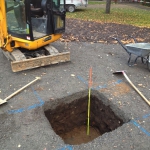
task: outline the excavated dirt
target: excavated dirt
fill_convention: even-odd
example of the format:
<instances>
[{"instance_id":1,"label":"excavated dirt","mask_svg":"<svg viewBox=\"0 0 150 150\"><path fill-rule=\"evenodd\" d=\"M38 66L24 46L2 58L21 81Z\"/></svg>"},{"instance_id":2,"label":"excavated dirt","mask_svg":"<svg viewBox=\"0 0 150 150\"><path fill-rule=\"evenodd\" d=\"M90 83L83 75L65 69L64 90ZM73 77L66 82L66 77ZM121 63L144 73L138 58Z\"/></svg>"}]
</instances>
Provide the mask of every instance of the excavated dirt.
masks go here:
<instances>
[{"instance_id":1,"label":"excavated dirt","mask_svg":"<svg viewBox=\"0 0 150 150\"><path fill-rule=\"evenodd\" d=\"M111 87L111 90L110 90L107 88L100 89L99 91L103 93L103 92L106 93L112 93L110 94L116 97L119 97L123 95L128 94L131 90L130 86L128 84L124 83L119 83L121 84L118 84L114 86L113 87L111 85L112 89Z\"/></svg>"},{"instance_id":2,"label":"excavated dirt","mask_svg":"<svg viewBox=\"0 0 150 150\"><path fill-rule=\"evenodd\" d=\"M61 136L62 138L66 144L74 145L78 145L83 143L87 143L100 136L100 134L98 130L96 128L90 127L90 133L91 134L87 135L87 127L84 125L80 126L75 128L71 131L64 134L60 134L60 138Z\"/></svg>"},{"instance_id":3,"label":"excavated dirt","mask_svg":"<svg viewBox=\"0 0 150 150\"><path fill-rule=\"evenodd\" d=\"M113 23L100 23L92 21L86 21L77 19L67 18L66 21L66 30L62 37L61 41L76 41L85 42L102 43L106 43L110 44L117 43L116 41L111 38L113 37L117 37L122 40L123 43L126 44L132 42L134 41L128 36L132 36L136 38L138 42L150 42L149 38L150 36L150 28L143 28L137 27L130 25L119 24Z\"/></svg>"},{"instance_id":4,"label":"excavated dirt","mask_svg":"<svg viewBox=\"0 0 150 150\"><path fill-rule=\"evenodd\" d=\"M87 110L88 96L75 100L72 102L68 104L63 103L58 106L54 109L50 109L45 111L45 115L49 121L52 127L56 134L60 136L64 141L67 144L75 145L88 142L107 132L113 131L124 123L123 120L116 115L115 114L109 106L104 105L102 101L97 98L97 97L93 95L91 96L90 123L90 133L91 134L87 135Z\"/></svg>"},{"instance_id":5,"label":"excavated dirt","mask_svg":"<svg viewBox=\"0 0 150 150\"><path fill-rule=\"evenodd\" d=\"M117 85L112 89L112 94L117 97L121 96L130 92L130 87L125 83L121 83Z\"/></svg>"}]
</instances>

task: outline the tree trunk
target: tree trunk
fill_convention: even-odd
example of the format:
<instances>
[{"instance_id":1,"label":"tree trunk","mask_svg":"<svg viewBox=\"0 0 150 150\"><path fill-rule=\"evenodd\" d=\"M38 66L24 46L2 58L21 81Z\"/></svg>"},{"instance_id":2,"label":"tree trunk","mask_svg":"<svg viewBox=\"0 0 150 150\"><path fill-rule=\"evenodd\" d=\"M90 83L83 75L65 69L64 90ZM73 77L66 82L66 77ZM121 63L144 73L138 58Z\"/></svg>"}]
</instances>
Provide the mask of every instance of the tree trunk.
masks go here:
<instances>
[{"instance_id":1,"label":"tree trunk","mask_svg":"<svg viewBox=\"0 0 150 150\"><path fill-rule=\"evenodd\" d=\"M110 12L111 0L106 0L106 14L109 14Z\"/></svg>"}]
</instances>

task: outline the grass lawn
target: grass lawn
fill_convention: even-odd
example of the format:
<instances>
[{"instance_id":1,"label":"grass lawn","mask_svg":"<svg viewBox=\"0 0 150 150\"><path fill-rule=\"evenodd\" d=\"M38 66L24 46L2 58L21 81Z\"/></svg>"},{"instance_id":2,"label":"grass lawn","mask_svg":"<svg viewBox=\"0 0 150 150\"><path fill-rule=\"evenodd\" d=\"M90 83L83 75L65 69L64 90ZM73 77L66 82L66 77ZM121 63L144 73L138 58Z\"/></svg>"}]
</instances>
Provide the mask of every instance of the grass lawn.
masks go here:
<instances>
[{"instance_id":1,"label":"grass lawn","mask_svg":"<svg viewBox=\"0 0 150 150\"><path fill-rule=\"evenodd\" d=\"M67 18L73 18L85 20L98 22L107 23L112 23L127 24L136 26L141 27L146 27L150 28L150 11L143 9L139 9L132 7L133 8L129 7L130 8L126 7L118 8L111 7L110 14L105 14L105 6L106 8L105 2L100 2L102 1L99 2L94 2L93 3L97 3L96 4L93 5L96 6L97 4L101 4L102 3L103 7L89 7L90 6L89 4L87 8L79 9L78 9L73 13L71 13L67 12ZM115 5L116 4L111 4L111 6ZM92 0L89 2L92 3Z\"/></svg>"}]
</instances>

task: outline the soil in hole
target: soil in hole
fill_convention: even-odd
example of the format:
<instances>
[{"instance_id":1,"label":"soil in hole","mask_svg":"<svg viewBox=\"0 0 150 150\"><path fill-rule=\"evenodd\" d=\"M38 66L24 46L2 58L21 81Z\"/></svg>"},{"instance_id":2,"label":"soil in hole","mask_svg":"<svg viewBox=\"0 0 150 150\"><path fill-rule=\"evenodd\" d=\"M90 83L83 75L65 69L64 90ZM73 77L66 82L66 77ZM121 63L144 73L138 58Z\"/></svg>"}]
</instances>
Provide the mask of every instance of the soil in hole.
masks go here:
<instances>
[{"instance_id":1,"label":"soil in hole","mask_svg":"<svg viewBox=\"0 0 150 150\"><path fill-rule=\"evenodd\" d=\"M77 128L75 128L69 132L68 132L64 134L60 134L60 138L61 136L62 138L64 141L64 142L69 144L74 145L85 143L89 143L87 142L91 141L96 138L100 136L100 134L98 130L95 129L97 128L90 127L90 133L91 134L87 135L87 128L84 124L83 126L81 126Z\"/></svg>"},{"instance_id":2,"label":"soil in hole","mask_svg":"<svg viewBox=\"0 0 150 150\"><path fill-rule=\"evenodd\" d=\"M90 120L90 136L88 137L86 133L87 115L87 110L88 96L83 97L75 100L70 103L62 103L59 105L54 109L50 109L45 111L45 115L49 121L52 127L56 134L60 136L64 141L67 144L78 145L76 144L86 143L90 141L107 132L114 131L112 130L116 129L124 123L123 120L116 115L115 114L109 106L107 106L99 99L94 95L91 95L91 99Z\"/></svg>"}]
</instances>

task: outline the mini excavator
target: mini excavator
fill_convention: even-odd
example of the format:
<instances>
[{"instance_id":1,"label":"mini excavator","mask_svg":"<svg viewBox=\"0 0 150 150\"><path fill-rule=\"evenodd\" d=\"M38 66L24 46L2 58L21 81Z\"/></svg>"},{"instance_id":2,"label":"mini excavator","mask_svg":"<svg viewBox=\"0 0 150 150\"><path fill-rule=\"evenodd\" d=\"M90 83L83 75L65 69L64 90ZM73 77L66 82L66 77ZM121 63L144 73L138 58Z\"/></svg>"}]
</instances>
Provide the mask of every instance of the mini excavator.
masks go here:
<instances>
[{"instance_id":1,"label":"mini excavator","mask_svg":"<svg viewBox=\"0 0 150 150\"><path fill-rule=\"evenodd\" d=\"M65 0L0 0L0 49L3 53L11 62L11 67L13 72L17 72L20 71L39 67L57 63L70 61L70 53L63 50L59 51L54 47L49 44L56 41L61 38L62 35L65 31L65 19L66 15L65 6Z\"/></svg>"}]
</instances>

